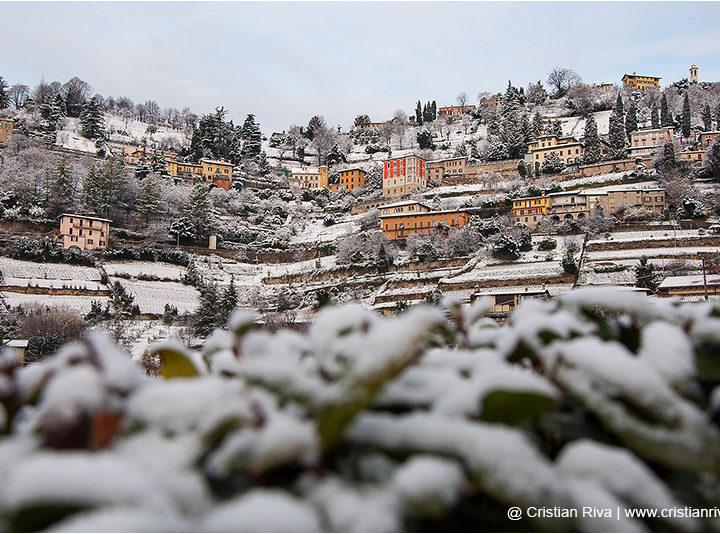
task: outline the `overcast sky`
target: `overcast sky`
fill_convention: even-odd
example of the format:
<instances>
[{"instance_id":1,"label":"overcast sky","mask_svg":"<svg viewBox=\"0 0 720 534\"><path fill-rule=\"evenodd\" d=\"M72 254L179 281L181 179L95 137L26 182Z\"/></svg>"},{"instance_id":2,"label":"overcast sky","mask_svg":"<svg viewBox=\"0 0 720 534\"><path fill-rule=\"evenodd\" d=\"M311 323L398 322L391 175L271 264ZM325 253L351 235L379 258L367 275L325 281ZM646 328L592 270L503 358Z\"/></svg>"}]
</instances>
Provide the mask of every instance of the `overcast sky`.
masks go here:
<instances>
[{"instance_id":1,"label":"overcast sky","mask_svg":"<svg viewBox=\"0 0 720 534\"><path fill-rule=\"evenodd\" d=\"M411 114L417 101L436 100L439 106L454 104L458 94L465 91L473 102L480 91L503 92L509 79L518 87L543 79L554 66L572 68L588 83L618 82L626 71L663 77L663 85L687 76L692 63L699 65L701 80L720 81L720 4L715 2L584 2L508 2L492 3L470 2L318 2L218 3L200 2L0 3L0 74L7 82L34 85L41 79L64 82L77 75L104 96L127 96L137 102L153 99L162 107L188 107L199 115L223 105L237 124L254 112L264 133L283 130L293 123L305 125L313 114L323 115L329 124L348 128L357 114L368 113L373 121L388 120L399 107Z\"/></svg>"}]
</instances>

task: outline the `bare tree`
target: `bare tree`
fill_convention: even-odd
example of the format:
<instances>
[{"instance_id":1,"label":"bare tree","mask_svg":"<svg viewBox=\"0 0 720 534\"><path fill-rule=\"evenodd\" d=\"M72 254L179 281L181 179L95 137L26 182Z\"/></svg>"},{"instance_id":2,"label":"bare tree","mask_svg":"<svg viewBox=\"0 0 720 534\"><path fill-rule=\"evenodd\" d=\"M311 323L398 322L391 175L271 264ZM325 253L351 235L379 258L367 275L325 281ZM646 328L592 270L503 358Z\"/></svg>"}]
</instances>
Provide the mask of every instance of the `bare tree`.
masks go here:
<instances>
[{"instance_id":1,"label":"bare tree","mask_svg":"<svg viewBox=\"0 0 720 534\"><path fill-rule=\"evenodd\" d=\"M465 92L461 92L456 98L458 104L461 108L461 113L464 113L464 109L467 104L468 100L468 96Z\"/></svg>"},{"instance_id":2,"label":"bare tree","mask_svg":"<svg viewBox=\"0 0 720 534\"><path fill-rule=\"evenodd\" d=\"M8 94L10 101L15 109L18 110L22 107L25 101L29 95L29 86L22 84L16 84L9 88Z\"/></svg>"},{"instance_id":3,"label":"bare tree","mask_svg":"<svg viewBox=\"0 0 720 534\"><path fill-rule=\"evenodd\" d=\"M550 73L547 80L549 86L554 89L554 94L555 98L559 98L565 95L569 88L581 82L582 80L578 74L571 70L566 68L555 67Z\"/></svg>"}]
</instances>

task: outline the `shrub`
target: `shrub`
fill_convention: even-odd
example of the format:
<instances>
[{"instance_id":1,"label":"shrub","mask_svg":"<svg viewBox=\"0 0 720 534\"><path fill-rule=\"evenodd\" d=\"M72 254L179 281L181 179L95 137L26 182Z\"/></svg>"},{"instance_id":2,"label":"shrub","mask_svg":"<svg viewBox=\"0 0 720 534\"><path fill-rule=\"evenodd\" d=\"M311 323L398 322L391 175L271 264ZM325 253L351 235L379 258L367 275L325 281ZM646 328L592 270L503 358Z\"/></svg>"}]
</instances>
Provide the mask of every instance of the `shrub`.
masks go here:
<instances>
[{"instance_id":1,"label":"shrub","mask_svg":"<svg viewBox=\"0 0 720 534\"><path fill-rule=\"evenodd\" d=\"M26 362L37 361L55 352L63 344L69 341L80 339L85 332L86 326L82 318L70 308L43 306L36 305L29 308L24 308L19 319L19 324L16 336L21 339L27 339Z\"/></svg>"},{"instance_id":2,"label":"shrub","mask_svg":"<svg viewBox=\"0 0 720 534\"><path fill-rule=\"evenodd\" d=\"M538 246L538 250L546 251L553 250L557 247L557 242L555 239L551 238L546 238L540 242Z\"/></svg>"}]
</instances>

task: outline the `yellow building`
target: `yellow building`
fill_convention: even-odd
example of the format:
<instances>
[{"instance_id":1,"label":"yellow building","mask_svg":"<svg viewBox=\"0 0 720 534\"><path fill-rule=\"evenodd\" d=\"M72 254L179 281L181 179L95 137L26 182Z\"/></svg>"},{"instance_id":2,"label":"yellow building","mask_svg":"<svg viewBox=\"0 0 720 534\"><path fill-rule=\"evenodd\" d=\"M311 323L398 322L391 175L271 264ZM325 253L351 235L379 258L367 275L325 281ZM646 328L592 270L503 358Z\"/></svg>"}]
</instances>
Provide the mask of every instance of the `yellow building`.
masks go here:
<instances>
[{"instance_id":1,"label":"yellow building","mask_svg":"<svg viewBox=\"0 0 720 534\"><path fill-rule=\"evenodd\" d=\"M643 90L650 88L659 88L660 86L659 80L662 78L658 77L648 76L643 76L633 73L632 75L628 74L625 74L622 79L623 87L626 87Z\"/></svg>"},{"instance_id":2,"label":"yellow building","mask_svg":"<svg viewBox=\"0 0 720 534\"><path fill-rule=\"evenodd\" d=\"M321 166L319 167L303 167L293 168L290 175L289 180L290 185L293 186L308 190L324 188L328 187L329 183L329 175L327 166Z\"/></svg>"},{"instance_id":3,"label":"yellow building","mask_svg":"<svg viewBox=\"0 0 720 534\"><path fill-rule=\"evenodd\" d=\"M9 119L0 119L0 143L6 143L12 134L14 121Z\"/></svg>"},{"instance_id":4,"label":"yellow building","mask_svg":"<svg viewBox=\"0 0 720 534\"><path fill-rule=\"evenodd\" d=\"M525 162L533 167L537 164L542 165L546 157L552 152L557 153L561 160L567 165L575 163L575 160L584 153L584 146L573 137L558 137L554 135L546 135L541 137L536 141L528 145L528 152L525 156Z\"/></svg>"},{"instance_id":5,"label":"yellow building","mask_svg":"<svg viewBox=\"0 0 720 534\"><path fill-rule=\"evenodd\" d=\"M464 176L468 163L468 159L465 155L461 157L451 158L427 162L427 182L440 181L445 177L454 176Z\"/></svg>"},{"instance_id":6,"label":"yellow building","mask_svg":"<svg viewBox=\"0 0 720 534\"><path fill-rule=\"evenodd\" d=\"M546 216L549 205L549 196L541 196L539 197L529 197L514 199L512 210L517 222L524 223L531 227L535 227L539 221Z\"/></svg>"},{"instance_id":7,"label":"yellow building","mask_svg":"<svg viewBox=\"0 0 720 534\"><path fill-rule=\"evenodd\" d=\"M216 160L202 159L200 162L201 170L201 174L205 182L228 191L229 191L232 180L233 168L232 164L223 160Z\"/></svg>"}]
</instances>

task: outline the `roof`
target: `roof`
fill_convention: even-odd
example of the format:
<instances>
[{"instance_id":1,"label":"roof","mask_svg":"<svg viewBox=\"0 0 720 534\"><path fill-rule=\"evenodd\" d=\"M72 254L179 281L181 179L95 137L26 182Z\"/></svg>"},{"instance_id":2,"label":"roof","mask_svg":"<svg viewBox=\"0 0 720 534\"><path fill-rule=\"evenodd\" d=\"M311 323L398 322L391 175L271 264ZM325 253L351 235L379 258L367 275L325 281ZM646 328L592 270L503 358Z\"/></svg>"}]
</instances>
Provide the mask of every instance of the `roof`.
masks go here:
<instances>
[{"instance_id":1,"label":"roof","mask_svg":"<svg viewBox=\"0 0 720 534\"><path fill-rule=\"evenodd\" d=\"M424 212L410 213L404 212L395 214L381 215L380 218L406 217L419 216L423 216L444 214L448 214L452 213L454 214L467 213L468 210L464 209L460 209L456 210L443 210Z\"/></svg>"},{"instance_id":2,"label":"roof","mask_svg":"<svg viewBox=\"0 0 720 534\"><path fill-rule=\"evenodd\" d=\"M686 276L682 276L666 277L659 286L660 289L691 287L704 287L704 280L702 275L688 275ZM707 275L707 285L720 285L720 275Z\"/></svg>"},{"instance_id":3,"label":"roof","mask_svg":"<svg viewBox=\"0 0 720 534\"><path fill-rule=\"evenodd\" d=\"M291 169L291 174L320 174L321 172L319 168L317 167L295 167Z\"/></svg>"},{"instance_id":4,"label":"roof","mask_svg":"<svg viewBox=\"0 0 720 534\"><path fill-rule=\"evenodd\" d=\"M377 208L379 209L383 209L403 206L410 205L421 205L429 209L431 209L430 207L425 204L422 203L417 201L407 200L409 201L404 201L386 205L382 205Z\"/></svg>"},{"instance_id":5,"label":"roof","mask_svg":"<svg viewBox=\"0 0 720 534\"><path fill-rule=\"evenodd\" d=\"M512 202L518 201L522 201L539 199L543 199L547 197L547 195L540 195L542 196L524 197L520 197L512 199L514 201Z\"/></svg>"},{"instance_id":6,"label":"roof","mask_svg":"<svg viewBox=\"0 0 720 534\"><path fill-rule=\"evenodd\" d=\"M662 78L660 77L644 75L638 75L635 73L631 74L625 74L622 79L633 77L638 77L655 79L658 80Z\"/></svg>"},{"instance_id":7,"label":"roof","mask_svg":"<svg viewBox=\"0 0 720 534\"><path fill-rule=\"evenodd\" d=\"M425 161L425 159L415 154L407 154L409 155L394 157L396 158L390 158L386 160L383 161L385 162L391 161L413 157Z\"/></svg>"},{"instance_id":8,"label":"roof","mask_svg":"<svg viewBox=\"0 0 720 534\"><path fill-rule=\"evenodd\" d=\"M522 295L534 295L549 294L549 290L536 286L532 290L528 287L519 287L499 287L491 290L479 291L473 293L473 297L515 294Z\"/></svg>"},{"instance_id":9,"label":"roof","mask_svg":"<svg viewBox=\"0 0 720 534\"><path fill-rule=\"evenodd\" d=\"M27 348L29 341L30 340L24 339L15 339L8 341L6 344L7 347L18 348Z\"/></svg>"},{"instance_id":10,"label":"roof","mask_svg":"<svg viewBox=\"0 0 720 534\"><path fill-rule=\"evenodd\" d=\"M86 216L77 214L73 214L65 213L59 216L62 217L73 217L85 219L90 220L94 220L111 223L112 221L108 219L101 218L92 216Z\"/></svg>"},{"instance_id":11,"label":"roof","mask_svg":"<svg viewBox=\"0 0 720 534\"><path fill-rule=\"evenodd\" d=\"M222 165L233 166L233 164L229 162L215 160L205 159L204 158L200 160L202 162L219 165Z\"/></svg>"}]
</instances>

